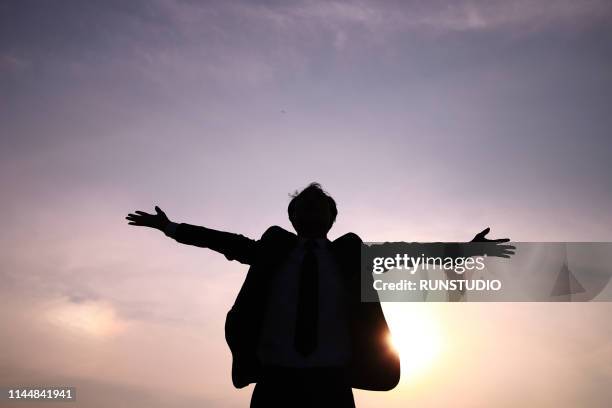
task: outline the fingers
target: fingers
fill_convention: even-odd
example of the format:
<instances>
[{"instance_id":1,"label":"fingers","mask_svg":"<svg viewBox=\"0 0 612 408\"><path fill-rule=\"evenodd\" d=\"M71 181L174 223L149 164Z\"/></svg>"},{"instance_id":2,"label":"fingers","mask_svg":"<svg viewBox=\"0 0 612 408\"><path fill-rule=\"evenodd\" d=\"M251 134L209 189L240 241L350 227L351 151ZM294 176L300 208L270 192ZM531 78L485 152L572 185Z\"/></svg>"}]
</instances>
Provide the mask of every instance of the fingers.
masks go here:
<instances>
[{"instance_id":1,"label":"fingers","mask_svg":"<svg viewBox=\"0 0 612 408\"><path fill-rule=\"evenodd\" d=\"M126 216L125 219L129 221L128 224L130 225L134 225L143 226L147 225L147 218L151 217L150 216L149 214L144 213L140 211L136 211L136 212L140 214L136 214L131 213Z\"/></svg>"},{"instance_id":2,"label":"fingers","mask_svg":"<svg viewBox=\"0 0 612 408\"><path fill-rule=\"evenodd\" d=\"M482 231L477 234L476 235L473 239L472 242L485 242L490 241L484 237L489 233L490 229L490 227L487 227Z\"/></svg>"},{"instance_id":3,"label":"fingers","mask_svg":"<svg viewBox=\"0 0 612 408\"><path fill-rule=\"evenodd\" d=\"M159 223L158 218L161 216L165 217L165 215L158 206L155 206L156 214L150 214L146 212L138 210L134 211L134 213L130 213L124 218L129 221L128 224L137 226L156 227Z\"/></svg>"},{"instance_id":4,"label":"fingers","mask_svg":"<svg viewBox=\"0 0 612 408\"><path fill-rule=\"evenodd\" d=\"M512 257L515 254L503 253L493 253L488 255L490 256L504 258L508 259Z\"/></svg>"},{"instance_id":5,"label":"fingers","mask_svg":"<svg viewBox=\"0 0 612 408\"><path fill-rule=\"evenodd\" d=\"M476 247L477 252L483 254L490 256L497 257L506 258L510 258L515 255L516 246L502 243L504 242L508 242L507 238L500 240L487 240L480 243L481 247Z\"/></svg>"},{"instance_id":6,"label":"fingers","mask_svg":"<svg viewBox=\"0 0 612 408\"><path fill-rule=\"evenodd\" d=\"M478 239L483 241L484 242L501 243L505 242L509 242L510 240L509 238L495 239L488 239L484 237L490 232L490 227L488 227L478 234L477 235Z\"/></svg>"},{"instance_id":7,"label":"fingers","mask_svg":"<svg viewBox=\"0 0 612 408\"><path fill-rule=\"evenodd\" d=\"M516 254L515 253L516 247L511 245L496 245L493 250L493 251L490 252L491 257L492 256L504 258L509 258Z\"/></svg>"},{"instance_id":8,"label":"fingers","mask_svg":"<svg viewBox=\"0 0 612 408\"><path fill-rule=\"evenodd\" d=\"M488 227L486 228L478 234L476 235L484 237L486 235L490 232L490 227Z\"/></svg>"},{"instance_id":9,"label":"fingers","mask_svg":"<svg viewBox=\"0 0 612 408\"><path fill-rule=\"evenodd\" d=\"M141 217L139 216L135 216L127 215L129 216L125 217L129 222L127 223L130 225L144 225L141 221Z\"/></svg>"},{"instance_id":10,"label":"fingers","mask_svg":"<svg viewBox=\"0 0 612 408\"><path fill-rule=\"evenodd\" d=\"M503 252L511 254L514 254L516 249L516 247L511 245L497 245L495 248L500 251Z\"/></svg>"}]
</instances>

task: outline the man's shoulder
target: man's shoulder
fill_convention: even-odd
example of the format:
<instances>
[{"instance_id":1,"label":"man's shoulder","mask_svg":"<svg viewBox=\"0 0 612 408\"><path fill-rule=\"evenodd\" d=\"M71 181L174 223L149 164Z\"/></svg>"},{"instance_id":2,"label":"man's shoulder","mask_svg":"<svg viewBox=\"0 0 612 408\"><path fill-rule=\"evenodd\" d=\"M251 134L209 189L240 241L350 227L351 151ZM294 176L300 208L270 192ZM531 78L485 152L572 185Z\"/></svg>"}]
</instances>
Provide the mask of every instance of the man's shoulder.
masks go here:
<instances>
[{"instance_id":1,"label":"man's shoulder","mask_svg":"<svg viewBox=\"0 0 612 408\"><path fill-rule=\"evenodd\" d=\"M349 242L349 241L353 242L357 242L361 243L363 241L362 240L359 235L353 232L349 232L337 238L336 241L342 240L345 241Z\"/></svg>"},{"instance_id":2,"label":"man's shoulder","mask_svg":"<svg viewBox=\"0 0 612 408\"><path fill-rule=\"evenodd\" d=\"M298 238L296 234L285 229L277 225L272 226L268 227L261 237L259 241L262 247L267 248L287 249L293 247L297 242Z\"/></svg>"},{"instance_id":3,"label":"man's shoulder","mask_svg":"<svg viewBox=\"0 0 612 408\"><path fill-rule=\"evenodd\" d=\"M297 237L295 234L277 225L273 225L268 227L261 237L261 240L273 239L284 238L288 238Z\"/></svg>"},{"instance_id":4,"label":"man's shoulder","mask_svg":"<svg viewBox=\"0 0 612 408\"><path fill-rule=\"evenodd\" d=\"M267 228L258 241L257 244L258 251L266 257L267 256L282 254L291 250L297 242L297 235L277 225L274 225Z\"/></svg>"},{"instance_id":5,"label":"man's shoulder","mask_svg":"<svg viewBox=\"0 0 612 408\"><path fill-rule=\"evenodd\" d=\"M363 242L361 238L357 234L353 232L349 232L339 237L333 241L333 244L338 245L361 245Z\"/></svg>"}]
</instances>

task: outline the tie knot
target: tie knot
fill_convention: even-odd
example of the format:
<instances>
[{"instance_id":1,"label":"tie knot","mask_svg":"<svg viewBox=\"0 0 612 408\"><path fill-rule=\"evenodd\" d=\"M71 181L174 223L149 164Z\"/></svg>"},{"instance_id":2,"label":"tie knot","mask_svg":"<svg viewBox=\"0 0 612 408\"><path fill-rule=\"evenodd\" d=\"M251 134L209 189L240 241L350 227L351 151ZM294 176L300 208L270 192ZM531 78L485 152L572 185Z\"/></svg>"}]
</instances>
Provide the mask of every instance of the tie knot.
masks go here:
<instances>
[{"instance_id":1,"label":"tie knot","mask_svg":"<svg viewBox=\"0 0 612 408\"><path fill-rule=\"evenodd\" d=\"M304 248L309 251L313 250L317 245L316 241L313 239L307 239L304 244Z\"/></svg>"}]
</instances>

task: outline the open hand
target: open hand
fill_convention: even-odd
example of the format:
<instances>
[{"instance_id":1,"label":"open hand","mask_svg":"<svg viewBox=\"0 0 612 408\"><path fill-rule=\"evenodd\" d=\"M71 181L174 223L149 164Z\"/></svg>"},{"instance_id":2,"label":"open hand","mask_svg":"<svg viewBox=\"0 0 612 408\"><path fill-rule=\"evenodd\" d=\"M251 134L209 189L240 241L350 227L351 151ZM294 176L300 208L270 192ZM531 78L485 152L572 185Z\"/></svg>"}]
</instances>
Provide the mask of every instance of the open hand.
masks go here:
<instances>
[{"instance_id":1,"label":"open hand","mask_svg":"<svg viewBox=\"0 0 612 408\"><path fill-rule=\"evenodd\" d=\"M488 256L493 256L505 258L509 258L515 254L515 250L516 248L512 245L502 245L502 243L508 242L511 240L508 238L496 239L489 239L485 236L490 232L490 228L488 227L482 231L475 236L471 242L476 243L481 243L477 245L478 249L477 253L485 254Z\"/></svg>"},{"instance_id":2,"label":"open hand","mask_svg":"<svg viewBox=\"0 0 612 408\"><path fill-rule=\"evenodd\" d=\"M135 213L131 213L125 218L129 221L128 225L143 226L158 229L164 231L164 230L170 221L164 212L157 206L155 206L156 214L149 214L145 212L141 211L135 211Z\"/></svg>"}]
</instances>

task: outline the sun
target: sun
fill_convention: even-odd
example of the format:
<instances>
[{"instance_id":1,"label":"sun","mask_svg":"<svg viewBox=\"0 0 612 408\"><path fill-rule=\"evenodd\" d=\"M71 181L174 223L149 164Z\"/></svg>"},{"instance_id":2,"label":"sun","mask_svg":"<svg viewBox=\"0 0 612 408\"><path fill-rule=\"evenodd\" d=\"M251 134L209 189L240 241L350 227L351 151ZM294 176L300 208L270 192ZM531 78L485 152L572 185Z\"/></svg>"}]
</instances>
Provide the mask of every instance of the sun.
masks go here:
<instances>
[{"instance_id":1,"label":"sun","mask_svg":"<svg viewBox=\"0 0 612 408\"><path fill-rule=\"evenodd\" d=\"M51 304L47 307L46 316L47 320L64 329L78 335L83 335L93 338L106 338L120 331L122 325L115 313L113 308L109 304L102 302L90 301L79 303L75 303L62 299Z\"/></svg>"},{"instance_id":2,"label":"sun","mask_svg":"<svg viewBox=\"0 0 612 408\"><path fill-rule=\"evenodd\" d=\"M430 306L426 304L410 303L392 303L384 305L385 313L391 331L390 344L399 353L402 373L402 381L412 381L418 376L426 373L440 357L443 350L443 338L439 323Z\"/></svg>"}]
</instances>

